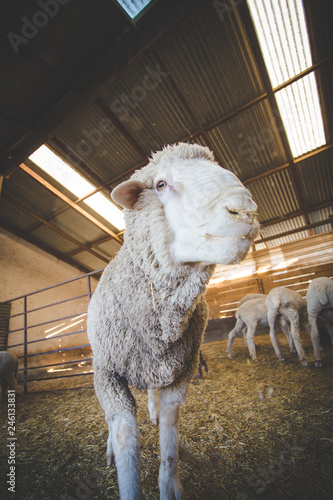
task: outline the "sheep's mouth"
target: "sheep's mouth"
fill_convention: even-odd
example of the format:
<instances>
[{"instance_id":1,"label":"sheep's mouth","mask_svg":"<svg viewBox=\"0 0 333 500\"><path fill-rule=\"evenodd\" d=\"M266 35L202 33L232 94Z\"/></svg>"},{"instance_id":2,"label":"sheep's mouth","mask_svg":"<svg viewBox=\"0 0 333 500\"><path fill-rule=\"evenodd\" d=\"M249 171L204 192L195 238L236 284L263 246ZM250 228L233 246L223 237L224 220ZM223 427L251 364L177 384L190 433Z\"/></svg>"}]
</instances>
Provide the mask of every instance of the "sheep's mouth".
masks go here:
<instances>
[{"instance_id":1,"label":"sheep's mouth","mask_svg":"<svg viewBox=\"0 0 333 500\"><path fill-rule=\"evenodd\" d=\"M238 219L242 219L246 220L255 218L259 215L258 212L253 211L242 208L235 207L231 208L226 208L228 213L234 217Z\"/></svg>"}]
</instances>

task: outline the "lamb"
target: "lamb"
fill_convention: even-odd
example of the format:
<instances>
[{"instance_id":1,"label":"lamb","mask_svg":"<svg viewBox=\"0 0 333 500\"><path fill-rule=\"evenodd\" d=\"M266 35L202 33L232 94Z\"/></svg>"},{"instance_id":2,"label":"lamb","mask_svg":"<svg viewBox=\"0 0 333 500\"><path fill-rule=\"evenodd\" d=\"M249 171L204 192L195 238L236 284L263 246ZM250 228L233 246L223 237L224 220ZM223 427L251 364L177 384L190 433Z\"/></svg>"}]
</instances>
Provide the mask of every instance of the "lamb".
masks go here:
<instances>
[{"instance_id":1,"label":"lamb","mask_svg":"<svg viewBox=\"0 0 333 500\"><path fill-rule=\"evenodd\" d=\"M270 337L277 357L282 361L284 361L278 343L276 334L275 325L277 318L281 317L290 323L290 333L299 358L303 365L307 367L307 363L304 350L301 341L299 332L300 330L300 326L304 327L310 335L310 326L307 320L306 305L306 300L297 292L291 289L284 287L278 287L271 290L268 295L265 302L267 313L268 322L270 329Z\"/></svg>"},{"instance_id":2,"label":"lamb","mask_svg":"<svg viewBox=\"0 0 333 500\"><path fill-rule=\"evenodd\" d=\"M151 416L155 423L159 420L161 461L158 481L161 499L184 499L184 491L179 479L178 460L178 432L180 404L184 403L189 384L198 366L200 345L207 321L206 286L217 263L230 264L238 262L246 256L252 241L258 233L258 222L255 214L256 206L249 193L235 175L216 164L208 148L183 143L166 147L153 155L148 164L114 189L112 193L113 200L124 208L126 227L123 246L105 270L90 302L87 321L88 335L93 350L94 382L96 394L104 411L109 430L107 445L107 464L115 458L121 500L138 499L140 495L138 434L136 420L136 403L128 385L149 391L152 403ZM156 402L157 390L159 394L159 415Z\"/></svg>"},{"instance_id":3,"label":"lamb","mask_svg":"<svg viewBox=\"0 0 333 500\"><path fill-rule=\"evenodd\" d=\"M245 340L249 350L250 355L254 361L257 361L256 350L254 341L254 337L257 327L264 327L268 326L267 312L265 302L267 295L263 294L250 294L250 295L243 297L239 303L238 309L235 315L237 319L234 329L229 333L228 338L227 353L230 358L232 355L232 347L235 339L243 330ZM289 328L286 322L282 320L281 323L281 327L287 338L290 343L290 348L293 352L293 344L289 334Z\"/></svg>"},{"instance_id":4,"label":"lamb","mask_svg":"<svg viewBox=\"0 0 333 500\"><path fill-rule=\"evenodd\" d=\"M4 402L7 394L7 390L15 390L18 374L18 360L16 356L12 352L6 351L0 351L0 377L2 393L1 401Z\"/></svg>"},{"instance_id":5,"label":"lamb","mask_svg":"<svg viewBox=\"0 0 333 500\"><path fill-rule=\"evenodd\" d=\"M319 333L317 325L317 319L318 315L322 316L329 332L332 344L333 346L333 326L331 320L332 314L329 310L333 307L333 281L327 277L321 277L319 278L315 278L309 285L306 297L307 303L308 319L311 326L311 337L313 345L315 362L315 367L321 367L321 360L319 340Z\"/></svg>"}]
</instances>

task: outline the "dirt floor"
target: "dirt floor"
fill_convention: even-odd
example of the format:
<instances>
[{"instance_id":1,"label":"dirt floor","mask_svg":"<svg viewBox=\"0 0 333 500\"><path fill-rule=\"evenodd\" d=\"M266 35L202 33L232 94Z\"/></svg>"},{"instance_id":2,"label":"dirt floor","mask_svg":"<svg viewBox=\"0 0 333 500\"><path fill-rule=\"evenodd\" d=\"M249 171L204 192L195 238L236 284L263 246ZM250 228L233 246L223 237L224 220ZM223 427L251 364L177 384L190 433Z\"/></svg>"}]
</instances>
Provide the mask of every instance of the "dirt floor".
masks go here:
<instances>
[{"instance_id":1,"label":"dirt floor","mask_svg":"<svg viewBox=\"0 0 333 500\"><path fill-rule=\"evenodd\" d=\"M279 337L286 360L283 364L276 359L268 336L258 336L256 340L259 361L255 363L249 360L243 339L236 339L233 359L228 359L225 354L226 340L205 344L201 348L209 370L202 378L193 380L188 395L187 404L183 407L180 430L180 468L182 481L189 500L250 499L285 500L289 499L316 500L333 499L333 351L328 349L323 354L323 369L316 369L313 365L312 350L308 336L303 337L310 364L305 369L294 355L290 355L284 337ZM103 413L91 387L77 388L81 381L74 377L67 381L59 379L58 388L71 385L72 389L57 389L16 395L15 464L15 494L8 491L9 457L11 452L7 445L8 432L7 405L2 405L0 412L0 439L1 445L0 490L2 499L39 500L78 499L91 500L118 499L115 467L107 468L105 464L107 429ZM147 394L134 390L138 405L138 418L141 440L141 480L144 499L159 499L157 483L159 460L158 429L150 423L147 407ZM84 384L91 385L91 376L85 376Z\"/></svg>"}]
</instances>

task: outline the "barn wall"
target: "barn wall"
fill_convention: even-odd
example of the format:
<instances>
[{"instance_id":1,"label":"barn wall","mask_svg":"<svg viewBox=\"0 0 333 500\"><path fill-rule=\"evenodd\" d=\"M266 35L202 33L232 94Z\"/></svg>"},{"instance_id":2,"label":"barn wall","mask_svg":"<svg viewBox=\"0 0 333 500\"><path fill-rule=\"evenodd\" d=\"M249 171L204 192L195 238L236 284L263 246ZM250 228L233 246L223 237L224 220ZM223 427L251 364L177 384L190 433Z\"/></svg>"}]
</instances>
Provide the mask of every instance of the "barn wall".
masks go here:
<instances>
[{"instance_id":1,"label":"barn wall","mask_svg":"<svg viewBox=\"0 0 333 500\"><path fill-rule=\"evenodd\" d=\"M305 297L309 282L314 278L324 276L333 277L333 232L319 235L289 243L279 247L262 250L250 253L242 263L234 266L218 266L210 282L206 296L211 320L233 317L239 301L242 297L251 293L267 293L273 288L280 286L287 286L298 292Z\"/></svg>"},{"instance_id":2,"label":"barn wall","mask_svg":"<svg viewBox=\"0 0 333 500\"><path fill-rule=\"evenodd\" d=\"M27 309L31 310L79 296L84 296L55 306L45 308L28 314L28 340L40 340L53 333L60 338L49 337L47 341L33 343L28 346L28 354L59 349L76 345L87 344L85 316L75 317L86 313L88 302L87 291L87 280L84 278L44 292L32 295L27 298ZM4 230L0 231L0 255L1 277L3 285L0 290L0 303L80 276L83 274L78 270L36 247ZM59 362L59 359L66 361L73 359L79 354L75 350L58 353L31 357L28 361L28 366L37 366ZM23 342L23 331L14 331L23 328L23 316L20 315L10 319L10 333L7 340L9 346ZM11 315L23 313L23 299L12 301ZM60 337L56 332L62 329L63 334L78 331L76 335ZM23 355L23 347L15 347L11 350L19 356ZM98 282L91 278L92 291ZM59 321L59 318L73 315L74 317ZM46 321L51 321L46 325L39 325Z\"/></svg>"}]
</instances>

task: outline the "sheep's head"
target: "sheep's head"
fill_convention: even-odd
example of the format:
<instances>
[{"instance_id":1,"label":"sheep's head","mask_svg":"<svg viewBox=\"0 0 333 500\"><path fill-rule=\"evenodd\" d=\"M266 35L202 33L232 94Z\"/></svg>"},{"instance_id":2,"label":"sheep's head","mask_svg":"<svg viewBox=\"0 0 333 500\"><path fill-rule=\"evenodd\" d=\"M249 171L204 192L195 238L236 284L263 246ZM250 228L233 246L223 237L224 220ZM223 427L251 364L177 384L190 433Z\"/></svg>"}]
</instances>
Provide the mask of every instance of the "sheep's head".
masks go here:
<instances>
[{"instance_id":1,"label":"sheep's head","mask_svg":"<svg viewBox=\"0 0 333 500\"><path fill-rule=\"evenodd\" d=\"M230 264L238 262L246 256L252 241L257 235L259 226L256 216L257 208L249 192L234 174L215 163L210 150L197 145L181 144L177 146L169 146L161 152L155 154L148 165L134 174L131 179L122 183L113 190L112 197L114 201L128 210L136 210L140 204L137 204L141 192L147 189L151 190L163 208L170 235L170 251L175 261L190 263L219 264Z\"/></svg>"}]
</instances>

